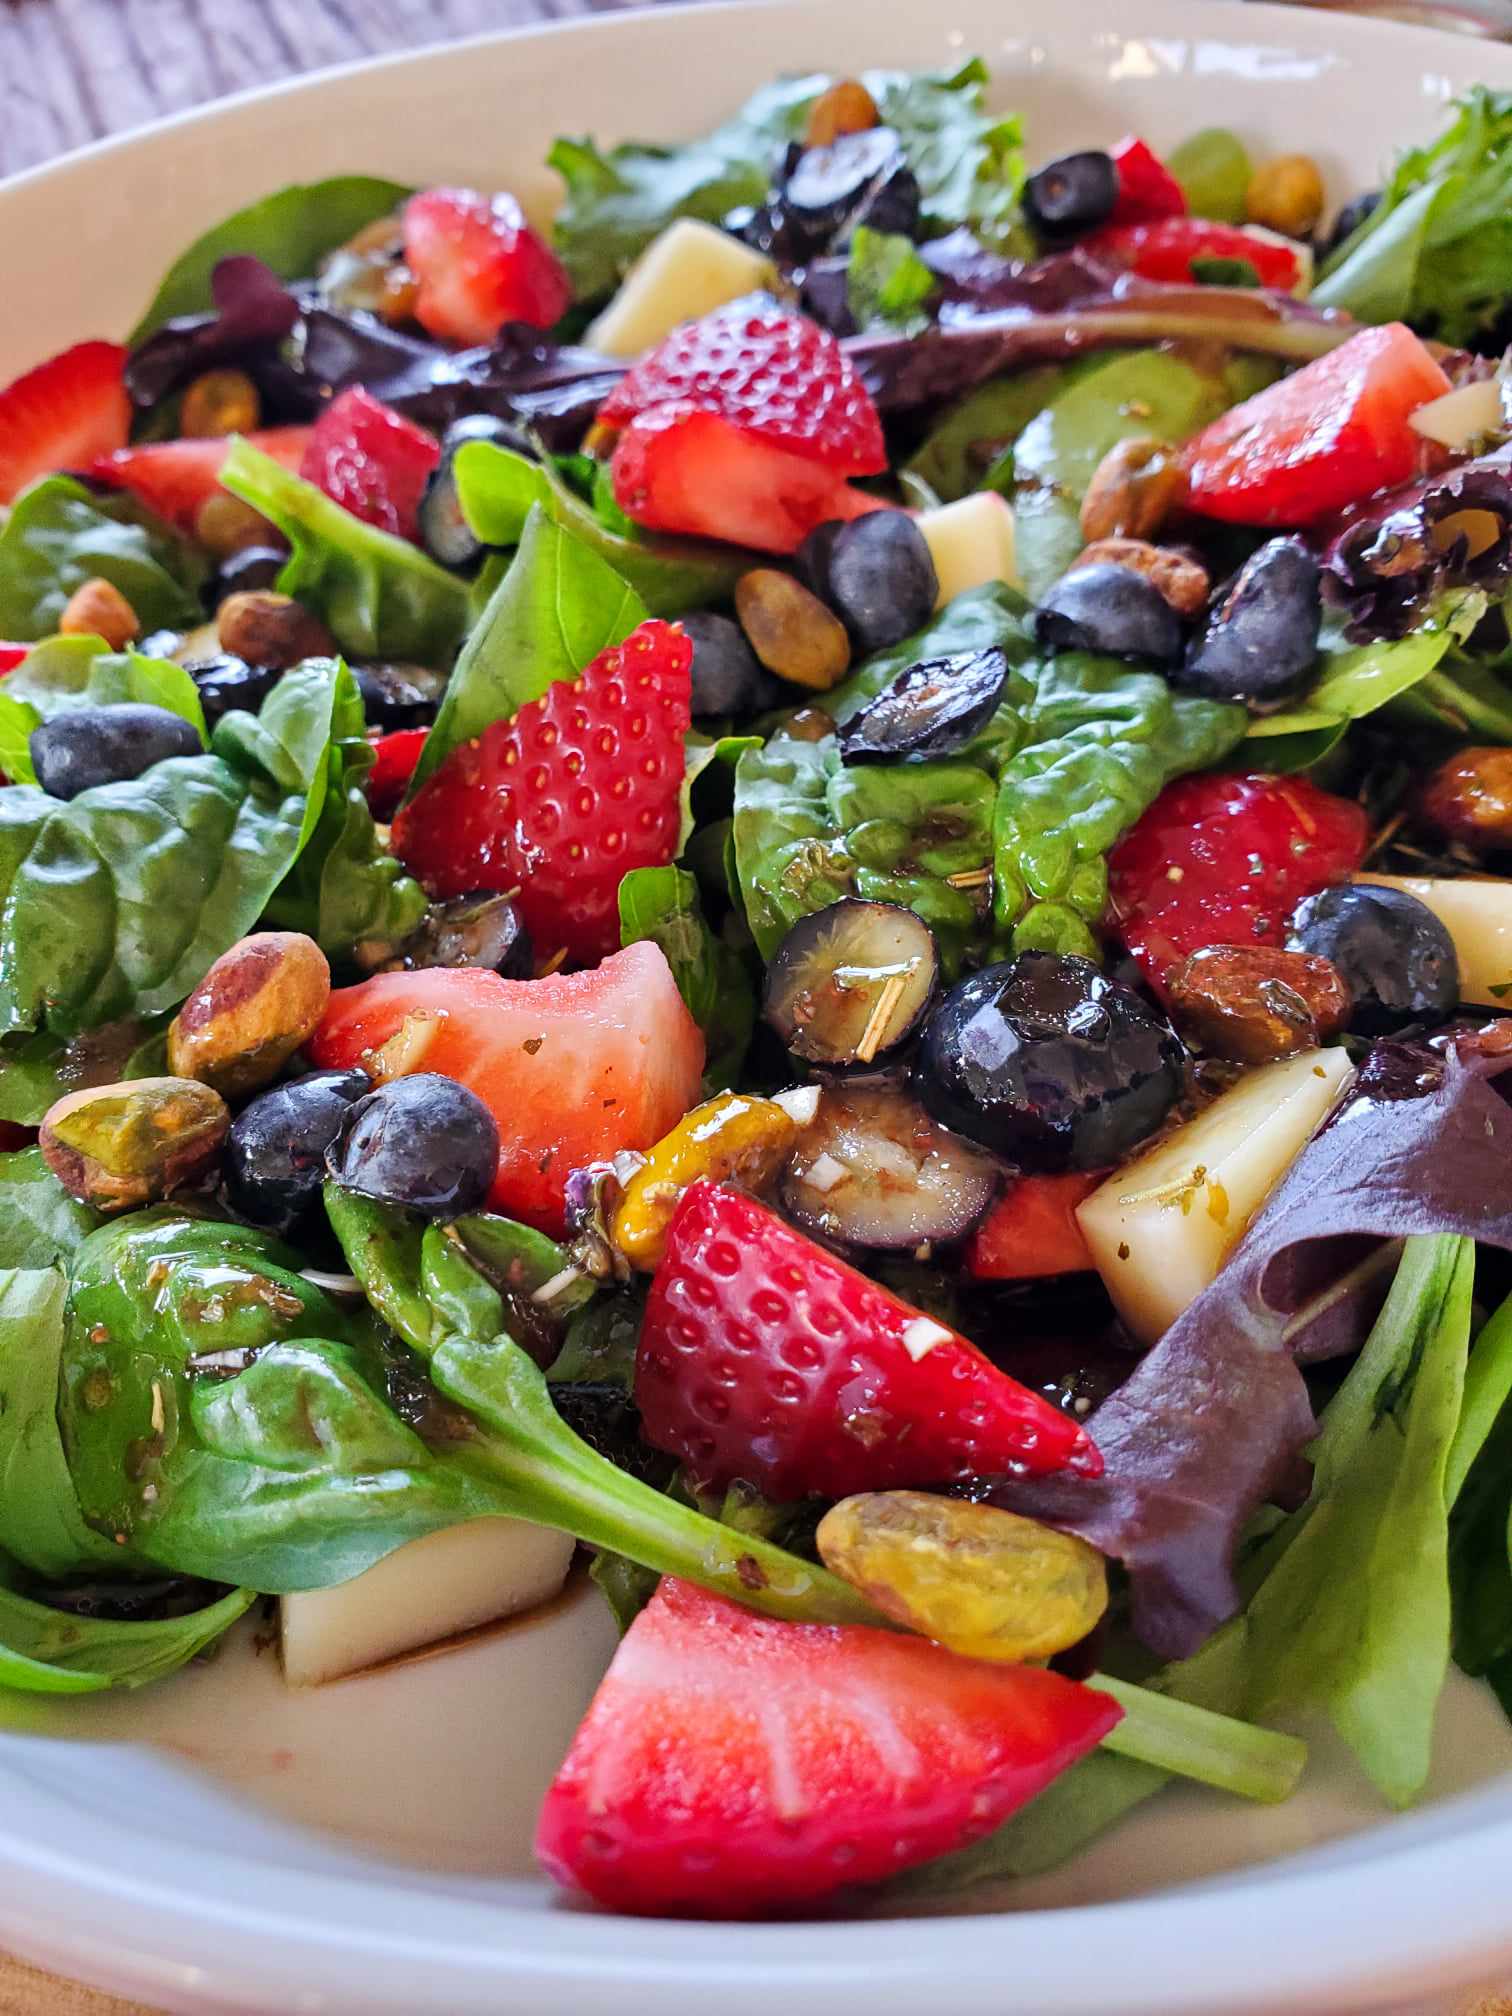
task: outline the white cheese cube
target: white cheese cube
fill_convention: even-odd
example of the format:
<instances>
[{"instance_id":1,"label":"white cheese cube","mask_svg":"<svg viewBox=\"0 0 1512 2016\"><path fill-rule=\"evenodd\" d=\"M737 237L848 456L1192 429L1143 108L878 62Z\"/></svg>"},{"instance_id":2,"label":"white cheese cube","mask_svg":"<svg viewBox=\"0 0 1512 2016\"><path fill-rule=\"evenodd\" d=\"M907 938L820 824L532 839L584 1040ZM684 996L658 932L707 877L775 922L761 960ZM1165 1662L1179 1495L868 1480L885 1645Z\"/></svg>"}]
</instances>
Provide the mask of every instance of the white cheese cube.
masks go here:
<instances>
[{"instance_id":1,"label":"white cheese cube","mask_svg":"<svg viewBox=\"0 0 1512 2016\"><path fill-rule=\"evenodd\" d=\"M755 291L772 289L778 282L773 263L731 235L705 222L681 217L665 229L635 261L609 303L586 331L583 340L588 347L610 357L635 357L652 348L680 324Z\"/></svg>"},{"instance_id":2,"label":"white cheese cube","mask_svg":"<svg viewBox=\"0 0 1512 2016\"><path fill-rule=\"evenodd\" d=\"M919 513L916 522L931 551L939 582L938 607L943 607L957 595L971 588L999 580L1017 586L1014 516L1009 503L995 492L985 491Z\"/></svg>"},{"instance_id":3,"label":"white cheese cube","mask_svg":"<svg viewBox=\"0 0 1512 2016\"><path fill-rule=\"evenodd\" d=\"M1341 1047L1308 1052L1250 1071L1206 1109L1109 1178L1077 1210L1078 1221L1098 1269L1121 1316L1136 1337L1152 1345L1216 1275L1265 1200L1351 1081L1354 1070Z\"/></svg>"},{"instance_id":4,"label":"white cheese cube","mask_svg":"<svg viewBox=\"0 0 1512 2016\"><path fill-rule=\"evenodd\" d=\"M575 1545L571 1537L521 1520L490 1518L443 1530L402 1547L356 1578L331 1588L281 1598L281 1645L285 1678L290 1686L312 1686L351 1674L538 1605L558 1593L564 1583Z\"/></svg>"}]
</instances>

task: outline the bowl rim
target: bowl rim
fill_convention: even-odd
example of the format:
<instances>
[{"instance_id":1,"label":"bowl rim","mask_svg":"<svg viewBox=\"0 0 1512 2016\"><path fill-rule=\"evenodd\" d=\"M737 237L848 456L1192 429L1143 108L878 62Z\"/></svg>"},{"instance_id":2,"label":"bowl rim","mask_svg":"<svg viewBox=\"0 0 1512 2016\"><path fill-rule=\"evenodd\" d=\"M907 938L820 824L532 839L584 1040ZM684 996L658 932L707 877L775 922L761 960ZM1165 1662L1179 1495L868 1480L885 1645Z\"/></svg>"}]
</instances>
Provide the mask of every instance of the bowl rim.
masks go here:
<instances>
[{"instance_id":1,"label":"bowl rim","mask_svg":"<svg viewBox=\"0 0 1512 2016\"><path fill-rule=\"evenodd\" d=\"M109 1743L0 1735L0 1787L10 1795L0 1823L0 1929L16 1949L142 1993L284 1995L287 2009L338 2007L354 1961L383 1966L418 1993L515 1991L518 2010L624 2011L624 1990L656 1991L659 2016L705 2016L711 1987L723 1995L727 2016L768 2008L773 1991L827 1988L838 1996L864 1994L870 2016L911 2016L940 1987L1000 1999L1008 1966L1018 1999L1037 2016L1085 2016L1085 1991L1059 1978L1068 1942L1114 1978L1133 1919L1146 1950L1202 1950L1223 1964L1151 1982L1148 2016L1210 2016L1217 1994L1228 2016L1275 2009L1291 1993L1317 2016L1476 1980L1512 1960L1512 1921L1503 1872L1512 1862L1512 1776L1350 1841L1126 1901L949 1916L740 1925L648 1920L511 1902L536 1888L519 1882L468 1896L466 1882L396 1871L377 1861L337 1871L274 1864L154 1838L151 1868L142 1863L140 1833L91 1808L47 1767L49 1754L109 1756ZM249 89L98 140L0 181L0 219L10 199L170 137L307 95L317 99L357 77L560 36L608 43L648 15L634 9L520 25L338 64ZM1464 59L1464 38L1406 23L1243 0L1150 0L1158 11L1189 14L1194 39L1275 34L1319 52L1385 45L1425 71L1436 47ZM708 17L803 21L813 0L701 0L654 16L661 28ZM229 1941L258 1939L265 1963L249 1975L225 1955ZM1109 21L1101 0L1057 0L1095 29ZM1485 68L1512 81L1512 49L1487 43ZM1337 1937L1341 1922L1359 1931L1368 1889L1369 1952Z\"/></svg>"}]
</instances>

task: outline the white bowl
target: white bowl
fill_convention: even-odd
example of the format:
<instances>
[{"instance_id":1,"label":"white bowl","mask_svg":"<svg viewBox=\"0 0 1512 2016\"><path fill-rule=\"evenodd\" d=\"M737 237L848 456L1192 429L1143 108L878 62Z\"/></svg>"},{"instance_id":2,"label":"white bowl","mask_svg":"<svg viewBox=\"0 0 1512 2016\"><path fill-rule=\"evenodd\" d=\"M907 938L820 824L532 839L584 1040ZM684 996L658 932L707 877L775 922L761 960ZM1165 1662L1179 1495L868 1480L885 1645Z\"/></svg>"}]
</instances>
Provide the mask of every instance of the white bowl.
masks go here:
<instances>
[{"instance_id":1,"label":"white bowl","mask_svg":"<svg viewBox=\"0 0 1512 2016\"><path fill-rule=\"evenodd\" d=\"M1388 1819L1336 1745L1320 1741L1305 1790L1285 1807L1261 1811L1193 1790L1164 1795L1064 1872L942 1915L738 1928L630 1921L569 1909L530 1869L531 1814L611 1648L607 1613L582 1590L547 1615L442 1658L295 1697L245 1636L213 1666L146 1695L65 1704L1 1700L0 1788L0 1940L34 1959L179 2011L475 2016L772 2016L917 2016L946 2006L1039 2016L1234 2016L1464 2007L1452 1991L1512 1974L1512 1735L1488 1693L1455 1675L1446 1695L1429 1803L1413 1817ZM285 181L362 168L416 181L456 178L513 186L532 206L550 208L553 181L539 164L557 131L653 137L697 132L778 68L951 64L976 51L992 64L996 101L1024 113L1035 156L1140 130L1158 145L1220 120L1264 148L1304 148L1322 159L1337 198L1367 185L1396 146L1433 133L1445 98L1477 79L1512 87L1512 50L1358 19L1211 0L1123 0L1119 27L1104 0L952 0L942 9L895 0L776 0L776 4L616 16L359 67L233 101L39 170L0 189L0 270L6 277L0 380L80 336L124 332L185 240L227 210Z\"/></svg>"}]
</instances>

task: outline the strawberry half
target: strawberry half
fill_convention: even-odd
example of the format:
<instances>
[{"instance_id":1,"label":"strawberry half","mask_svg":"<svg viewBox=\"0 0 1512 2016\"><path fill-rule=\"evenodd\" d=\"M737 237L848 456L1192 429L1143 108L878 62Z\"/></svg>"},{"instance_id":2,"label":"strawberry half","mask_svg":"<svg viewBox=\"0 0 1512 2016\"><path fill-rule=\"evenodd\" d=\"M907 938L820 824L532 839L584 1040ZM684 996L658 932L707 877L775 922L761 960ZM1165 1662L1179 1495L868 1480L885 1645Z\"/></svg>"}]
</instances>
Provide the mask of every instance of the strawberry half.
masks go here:
<instances>
[{"instance_id":1,"label":"strawberry half","mask_svg":"<svg viewBox=\"0 0 1512 2016\"><path fill-rule=\"evenodd\" d=\"M1157 990L1186 955L1212 945L1283 945L1291 913L1304 898L1353 873L1363 860L1370 824L1359 804L1322 791L1302 777L1208 774L1188 777L1170 785L1122 839L1110 857L1110 904L1125 944Z\"/></svg>"},{"instance_id":2,"label":"strawberry half","mask_svg":"<svg viewBox=\"0 0 1512 2016\"><path fill-rule=\"evenodd\" d=\"M123 448L93 459L88 474L130 491L153 511L186 533L193 534L200 509L220 489L219 474L230 448L230 437L192 438ZM289 426L255 432L245 438L289 470L299 470L312 430L304 426Z\"/></svg>"},{"instance_id":3,"label":"strawberry half","mask_svg":"<svg viewBox=\"0 0 1512 2016\"><path fill-rule=\"evenodd\" d=\"M653 1281L638 1348L635 1389L648 1441L682 1460L698 1483L722 1486L743 1478L777 1501L919 1486L1008 1471L1102 1473L1101 1456L1082 1427L998 1369L968 1342L832 1256L745 1194L704 1181L687 1190L671 1220L664 1260Z\"/></svg>"},{"instance_id":4,"label":"strawberry half","mask_svg":"<svg viewBox=\"0 0 1512 2016\"><path fill-rule=\"evenodd\" d=\"M318 418L306 444L299 473L362 522L413 541L418 535L418 509L428 479L440 461L441 450L436 438L358 386L340 394Z\"/></svg>"},{"instance_id":5,"label":"strawberry half","mask_svg":"<svg viewBox=\"0 0 1512 2016\"><path fill-rule=\"evenodd\" d=\"M0 505L10 504L30 483L58 471L88 471L96 458L123 446L129 435L131 408L122 378L128 352L121 346L100 341L80 343L41 364L0 391Z\"/></svg>"},{"instance_id":6,"label":"strawberry half","mask_svg":"<svg viewBox=\"0 0 1512 2016\"><path fill-rule=\"evenodd\" d=\"M633 367L601 407L598 418L603 427L620 428L654 408L677 402L715 415L747 433L843 476L881 473L888 464L878 411L834 336L810 320L759 295L727 305L678 328Z\"/></svg>"},{"instance_id":7,"label":"strawberry half","mask_svg":"<svg viewBox=\"0 0 1512 2016\"><path fill-rule=\"evenodd\" d=\"M621 434L610 467L615 500L627 515L645 528L712 538L776 554L793 553L811 530L827 520L849 520L882 507L882 501L856 490L825 466L776 445L690 403L675 402L653 408L635 418Z\"/></svg>"},{"instance_id":8,"label":"strawberry half","mask_svg":"<svg viewBox=\"0 0 1512 2016\"><path fill-rule=\"evenodd\" d=\"M747 1917L813 1904L843 1888L879 1881L985 1836L1097 1744L1122 1717L1112 1698L1043 1669L968 1660L920 1639L862 1626L807 1625L774 1620L668 1577L628 1631L544 1800L534 1848L549 1873L614 1910Z\"/></svg>"},{"instance_id":9,"label":"strawberry half","mask_svg":"<svg viewBox=\"0 0 1512 2016\"><path fill-rule=\"evenodd\" d=\"M22 661L32 648L29 644L0 641L0 678L12 670Z\"/></svg>"},{"instance_id":10,"label":"strawberry half","mask_svg":"<svg viewBox=\"0 0 1512 2016\"><path fill-rule=\"evenodd\" d=\"M452 753L393 822L394 850L434 896L445 898L483 890L514 891L537 951L547 955L564 946L572 960L589 964L619 947L618 886L631 868L668 863L676 850L691 696L691 644L681 629L653 619L593 660L576 682L556 682L547 693Z\"/></svg>"},{"instance_id":11,"label":"strawberry half","mask_svg":"<svg viewBox=\"0 0 1512 2016\"><path fill-rule=\"evenodd\" d=\"M404 260L418 283L416 317L431 336L464 346L492 343L507 322L524 322L544 329L557 322L571 304L571 285L565 271L543 240L527 225L517 201L507 193L489 197L471 188L436 188L411 198L404 210Z\"/></svg>"}]
</instances>

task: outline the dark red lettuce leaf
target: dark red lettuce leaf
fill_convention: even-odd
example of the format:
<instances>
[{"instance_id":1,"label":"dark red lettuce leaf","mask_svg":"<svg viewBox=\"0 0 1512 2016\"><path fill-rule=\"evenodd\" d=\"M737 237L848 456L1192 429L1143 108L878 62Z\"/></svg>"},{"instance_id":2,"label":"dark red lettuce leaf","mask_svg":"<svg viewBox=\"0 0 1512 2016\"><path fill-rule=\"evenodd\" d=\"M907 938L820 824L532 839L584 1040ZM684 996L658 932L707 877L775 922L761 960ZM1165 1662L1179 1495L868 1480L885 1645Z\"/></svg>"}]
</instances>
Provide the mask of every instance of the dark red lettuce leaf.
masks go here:
<instances>
[{"instance_id":1,"label":"dark red lettuce leaf","mask_svg":"<svg viewBox=\"0 0 1512 2016\"><path fill-rule=\"evenodd\" d=\"M1404 636L1414 627L1427 603L1440 589L1459 586L1500 587L1512 577L1512 448L1504 448L1350 509L1339 521L1327 546L1323 564L1329 597L1349 613L1349 635L1357 642ZM1486 514L1500 527L1495 538L1474 548L1446 522L1465 511Z\"/></svg>"},{"instance_id":2,"label":"dark red lettuce leaf","mask_svg":"<svg viewBox=\"0 0 1512 2016\"><path fill-rule=\"evenodd\" d=\"M174 318L158 327L130 356L124 375L128 392L137 407L146 411L205 371L225 366L242 366L272 352L299 320L302 306L294 293L267 265L249 254L222 258L211 273L210 290L215 305L212 313Z\"/></svg>"},{"instance_id":3,"label":"dark red lettuce leaf","mask_svg":"<svg viewBox=\"0 0 1512 2016\"><path fill-rule=\"evenodd\" d=\"M994 1502L1074 1531L1129 1568L1134 1630L1162 1658L1188 1657L1239 1604L1231 1560L1240 1535L1259 1507L1295 1487L1298 1461L1316 1429L1307 1391L1291 1350L1292 1337L1311 1337L1311 1357L1357 1345L1358 1325L1342 1324L1324 1344L1299 1312L1315 1304L1331 1266L1357 1270L1368 1253L1363 1238L1394 1241L1415 1234L1453 1233L1512 1250L1512 1112L1493 1079L1511 1064L1512 1021L1440 1048L1385 1043L1372 1050L1350 1096L1302 1153L1219 1277L1191 1306L1088 1422L1106 1464L1101 1480L1002 1480L991 1489Z\"/></svg>"}]
</instances>

